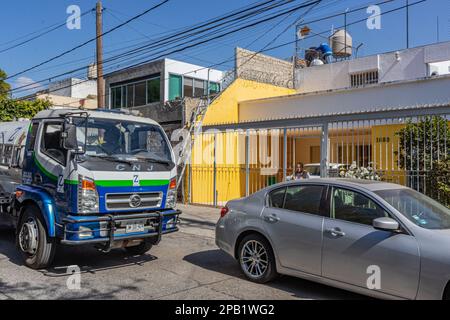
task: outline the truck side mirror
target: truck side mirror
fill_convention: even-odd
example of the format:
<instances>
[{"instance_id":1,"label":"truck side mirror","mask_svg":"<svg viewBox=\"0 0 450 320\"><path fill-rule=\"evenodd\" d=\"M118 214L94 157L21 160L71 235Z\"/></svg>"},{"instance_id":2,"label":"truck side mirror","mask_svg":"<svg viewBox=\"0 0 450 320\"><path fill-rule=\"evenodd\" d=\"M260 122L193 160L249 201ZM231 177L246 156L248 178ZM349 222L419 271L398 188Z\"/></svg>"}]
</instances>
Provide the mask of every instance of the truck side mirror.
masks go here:
<instances>
[{"instance_id":1,"label":"truck side mirror","mask_svg":"<svg viewBox=\"0 0 450 320\"><path fill-rule=\"evenodd\" d=\"M75 152L79 152L77 137L77 129L75 125L71 124L67 124L66 123L65 128L63 135L63 145L65 149L75 151Z\"/></svg>"}]
</instances>

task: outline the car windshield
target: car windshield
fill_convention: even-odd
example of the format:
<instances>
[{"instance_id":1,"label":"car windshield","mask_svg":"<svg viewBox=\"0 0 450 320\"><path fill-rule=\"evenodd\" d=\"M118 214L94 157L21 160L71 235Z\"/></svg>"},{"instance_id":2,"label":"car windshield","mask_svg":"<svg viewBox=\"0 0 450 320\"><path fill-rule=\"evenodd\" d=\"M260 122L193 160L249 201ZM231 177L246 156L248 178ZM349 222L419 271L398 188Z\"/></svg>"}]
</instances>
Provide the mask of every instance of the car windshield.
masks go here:
<instances>
[{"instance_id":1,"label":"car windshield","mask_svg":"<svg viewBox=\"0 0 450 320\"><path fill-rule=\"evenodd\" d=\"M84 150L86 155L94 157L104 157L146 159L165 162L172 162L171 152L165 134L159 126L150 124L112 119L93 118L89 117L87 120L87 129L85 118L74 119L74 123L77 127L77 135L78 145L83 146L85 141L86 143Z\"/></svg>"},{"instance_id":2,"label":"car windshield","mask_svg":"<svg viewBox=\"0 0 450 320\"><path fill-rule=\"evenodd\" d=\"M411 221L421 227L428 229L450 229L450 210L436 201L418 192L411 189L397 189L393 190L386 190L374 191Z\"/></svg>"},{"instance_id":3,"label":"car windshield","mask_svg":"<svg viewBox=\"0 0 450 320\"><path fill-rule=\"evenodd\" d=\"M305 165L304 168L304 170L308 172L311 175L316 176L320 176L320 166L312 165Z\"/></svg>"}]
</instances>

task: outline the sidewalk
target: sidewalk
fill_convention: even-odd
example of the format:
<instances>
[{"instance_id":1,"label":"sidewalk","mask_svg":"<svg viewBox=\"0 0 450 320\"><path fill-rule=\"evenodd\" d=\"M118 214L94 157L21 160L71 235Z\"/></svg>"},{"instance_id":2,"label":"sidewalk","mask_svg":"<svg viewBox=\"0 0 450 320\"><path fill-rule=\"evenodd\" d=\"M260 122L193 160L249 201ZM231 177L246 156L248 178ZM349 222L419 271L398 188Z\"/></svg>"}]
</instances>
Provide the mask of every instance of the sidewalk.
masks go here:
<instances>
[{"instance_id":1,"label":"sidewalk","mask_svg":"<svg viewBox=\"0 0 450 320\"><path fill-rule=\"evenodd\" d=\"M202 222L207 225L215 226L216 223L220 216L220 208L209 207L203 206L189 205L177 203L177 208L183 212L181 216L184 220L188 220L186 219Z\"/></svg>"},{"instance_id":2,"label":"sidewalk","mask_svg":"<svg viewBox=\"0 0 450 320\"><path fill-rule=\"evenodd\" d=\"M207 237L210 238L215 238L215 227L216 223L220 216L220 209L218 208L199 206L191 205L187 205L178 203L176 208L182 211L180 218L181 223L180 226L180 231L194 235Z\"/></svg>"}]
</instances>

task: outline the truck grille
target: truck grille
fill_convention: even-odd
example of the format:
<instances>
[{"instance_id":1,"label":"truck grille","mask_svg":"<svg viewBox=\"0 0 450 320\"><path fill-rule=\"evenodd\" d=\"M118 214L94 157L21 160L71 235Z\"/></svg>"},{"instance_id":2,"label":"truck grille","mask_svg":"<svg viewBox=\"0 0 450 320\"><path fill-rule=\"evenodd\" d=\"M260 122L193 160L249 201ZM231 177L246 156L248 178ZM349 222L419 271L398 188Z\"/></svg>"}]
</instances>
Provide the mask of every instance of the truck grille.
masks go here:
<instances>
[{"instance_id":1,"label":"truck grille","mask_svg":"<svg viewBox=\"0 0 450 320\"><path fill-rule=\"evenodd\" d=\"M118 210L141 209L156 208L161 206L163 196L162 192L147 192L143 193L130 193L110 194L106 194L106 208L109 210Z\"/></svg>"}]
</instances>

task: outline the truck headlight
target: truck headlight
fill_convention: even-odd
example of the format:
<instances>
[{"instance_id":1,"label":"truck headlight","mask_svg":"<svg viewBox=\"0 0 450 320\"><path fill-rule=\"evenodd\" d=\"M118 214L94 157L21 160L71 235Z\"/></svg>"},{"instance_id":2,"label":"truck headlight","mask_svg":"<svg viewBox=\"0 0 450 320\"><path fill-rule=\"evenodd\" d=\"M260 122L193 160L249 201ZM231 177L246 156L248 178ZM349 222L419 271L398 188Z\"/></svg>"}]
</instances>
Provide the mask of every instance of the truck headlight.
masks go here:
<instances>
[{"instance_id":1,"label":"truck headlight","mask_svg":"<svg viewBox=\"0 0 450 320\"><path fill-rule=\"evenodd\" d=\"M166 198L166 203L165 208L174 208L176 207L177 197L177 183L176 178L172 178L170 182Z\"/></svg>"},{"instance_id":2,"label":"truck headlight","mask_svg":"<svg viewBox=\"0 0 450 320\"><path fill-rule=\"evenodd\" d=\"M91 213L98 212L99 206L99 199L95 184L93 180L85 177L80 176L79 180L78 189L78 213Z\"/></svg>"}]
</instances>

